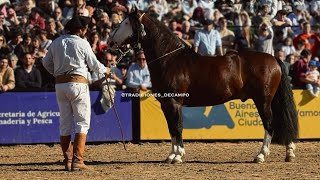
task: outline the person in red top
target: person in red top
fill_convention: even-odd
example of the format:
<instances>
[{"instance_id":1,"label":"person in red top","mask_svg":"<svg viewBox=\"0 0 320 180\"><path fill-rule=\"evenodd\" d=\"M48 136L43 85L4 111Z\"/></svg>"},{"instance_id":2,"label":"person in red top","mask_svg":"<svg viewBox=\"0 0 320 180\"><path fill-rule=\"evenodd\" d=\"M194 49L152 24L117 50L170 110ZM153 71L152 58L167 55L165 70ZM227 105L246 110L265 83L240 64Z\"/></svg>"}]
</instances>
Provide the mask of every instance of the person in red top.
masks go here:
<instances>
[{"instance_id":1,"label":"person in red top","mask_svg":"<svg viewBox=\"0 0 320 180\"><path fill-rule=\"evenodd\" d=\"M312 55L310 50L309 49L305 49L300 53L301 58L293 64L293 70L292 79L292 83L294 88L305 89L306 85L306 83L316 83L314 80L306 76L307 69L308 71L309 69L309 63L311 59ZM320 86L320 80L319 80L317 82Z\"/></svg>"},{"instance_id":2,"label":"person in red top","mask_svg":"<svg viewBox=\"0 0 320 180\"><path fill-rule=\"evenodd\" d=\"M32 7L31 13L29 19L31 25L36 26L40 26L38 27L42 30L45 30L45 20L42 16L41 18L41 10L39 8L35 7L33 9Z\"/></svg>"},{"instance_id":3,"label":"person in red top","mask_svg":"<svg viewBox=\"0 0 320 180\"><path fill-rule=\"evenodd\" d=\"M293 39L293 43L296 49L298 46L299 39L300 40L304 40L306 43L305 48L309 49L311 52L313 57L319 56L318 51L320 47L320 37L315 34L316 33L311 32L311 26L309 22L304 22L302 28L303 26L302 32L303 30L303 33L298 35L297 37Z\"/></svg>"}]
</instances>

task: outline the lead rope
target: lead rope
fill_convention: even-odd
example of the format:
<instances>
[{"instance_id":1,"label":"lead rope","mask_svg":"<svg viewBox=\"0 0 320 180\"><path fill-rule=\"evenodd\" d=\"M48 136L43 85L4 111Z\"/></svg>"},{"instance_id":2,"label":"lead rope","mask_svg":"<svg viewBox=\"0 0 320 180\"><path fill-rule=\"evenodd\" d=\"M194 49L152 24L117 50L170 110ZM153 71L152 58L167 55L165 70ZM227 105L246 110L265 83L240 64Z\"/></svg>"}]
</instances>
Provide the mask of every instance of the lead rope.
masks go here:
<instances>
[{"instance_id":1,"label":"lead rope","mask_svg":"<svg viewBox=\"0 0 320 180\"><path fill-rule=\"evenodd\" d=\"M121 134L121 137L124 149L126 150L124 151L127 151L124 138L122 125L117 111L115 107L115 106L112 96L111 98L110 84L108 80L108 77L106 77L108 92L112 107L116 116L116 117Z\"/></svg>"}]
</instances>

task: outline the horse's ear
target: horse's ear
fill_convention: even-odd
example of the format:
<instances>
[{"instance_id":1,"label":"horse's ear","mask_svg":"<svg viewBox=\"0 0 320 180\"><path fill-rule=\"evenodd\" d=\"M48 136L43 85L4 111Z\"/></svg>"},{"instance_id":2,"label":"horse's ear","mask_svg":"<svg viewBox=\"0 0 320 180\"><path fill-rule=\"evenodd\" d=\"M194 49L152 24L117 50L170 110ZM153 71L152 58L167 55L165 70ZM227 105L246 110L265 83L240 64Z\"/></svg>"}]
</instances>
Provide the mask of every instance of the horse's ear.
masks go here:
<instances>
[{"instance_id":1,"label":"horse's ear","mask_svg":"<svg viewBox=\"0 0 320 180\"><path fill-rule=\"evenodd\" d=\"M132 8L131 13L133 14L137 14L138 13L138 9L136 5L133 5Z\"/></svg>"}]
</instances>

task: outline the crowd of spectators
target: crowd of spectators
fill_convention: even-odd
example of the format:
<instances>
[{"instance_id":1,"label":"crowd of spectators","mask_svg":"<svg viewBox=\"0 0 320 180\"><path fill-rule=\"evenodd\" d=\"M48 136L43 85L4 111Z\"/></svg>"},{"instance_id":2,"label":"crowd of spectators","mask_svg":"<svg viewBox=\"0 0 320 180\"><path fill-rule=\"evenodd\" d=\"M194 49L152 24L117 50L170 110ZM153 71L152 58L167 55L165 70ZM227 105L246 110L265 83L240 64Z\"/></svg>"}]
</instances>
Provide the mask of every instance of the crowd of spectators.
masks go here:
<instances>
[{"instance_id":1,"label":"crowd of spectators","mask_svg":"<svg viewBox=\"0 0 320 180\"><path fill-rule=\"evenodd\" d=\"M54 88L54 78L42 67L41 60L45 55L50 44L54 39L64 33L64 25L75 15L88 16L92 18L86 37L98 59L107 66L115 67L112 79L114 84L119 88L125 88L126 82L133 83L126 80L130 63L135 61L135 53L131 50L117 65L118 52L108 49L107 39L110 33L135 7L149 14L168 26L177 36L186 41L198 52L203 52L202 46L208 46L210 42L205 42L201 46L201 35L214 30L215 46L220 49L210 50L208 55L223 55L229 50L233 49L237 50L252 49L272 54L284 61L287 67L287 73L290 78L300 81L300 76L306 76L306 72L309 68L309 60L318 61L320 56L320 0L314 0L182 0L48 0L44 1L38 0L3 0L0 6L0 91L16 90L28 88ZM302 59L306 59L303 70L295 71L297 62ZM301 83L305 85L312 82L306 81L296 84L293 80L293 87L305 88ZM304 58L301 54L307 48L311 54L311 58ZM96 87L101 86L99 81L91 84ZM92 80L98 80L102 77L93 75Z\"/></svg>"}]
</instances>

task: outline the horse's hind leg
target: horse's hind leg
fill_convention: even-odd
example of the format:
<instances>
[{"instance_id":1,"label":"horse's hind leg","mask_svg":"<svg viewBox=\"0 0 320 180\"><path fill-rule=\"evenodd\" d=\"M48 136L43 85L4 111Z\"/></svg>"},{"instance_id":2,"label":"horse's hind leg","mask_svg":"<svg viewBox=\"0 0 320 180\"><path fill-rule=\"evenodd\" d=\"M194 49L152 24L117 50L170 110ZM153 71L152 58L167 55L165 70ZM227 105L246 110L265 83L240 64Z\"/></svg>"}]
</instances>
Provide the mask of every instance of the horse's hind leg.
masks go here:
<instances>
[{"instance_id":1,"label":"horse's hind leg","mask_svg":"<svg viewBox=\"0 0 320 180\"><path fill-rule=\"evenodd\" d=\"M185 153L182 136L183 122L182 124L181 109L182 107L172 99L169 99L164 102L161 103L161 107L163 111L166 118L171 138L172 146L171 152L165 161L167 163L174 163L172 164L178 163L182 163L182 157L183 157Z\"/></svg>"},{"instance_id":2,"label":"horse's hind leg","mask_svg":"<svg viewBox=\"0 0 320 180\"><path fill-rule=\"evenodd\" d=\"M267 100L262 103L257 101L255 101L259 114L262 120L265 131L264 140L263 139L263 144L260 151L256 157L255 156L254 162L261 163L262 163L265 161L266 155L267 157L270 153L270 146L272 138L272 132L271 125L272 119L271 100L269 100L273 98L266 98Z\"/></svg>"},{"instance_id":3,"label":"horse's hind leg","mask_svg":"<svg viewBox=\"0 0 320 180\"><path fill-rule=\"evenodd\" d=\"M286 146L286 156L285 161L288 162L293 162L295 158L295 156L294 152L296 148L295 144L292 142L287 145Z\"/></svg>"}]
</instances>

